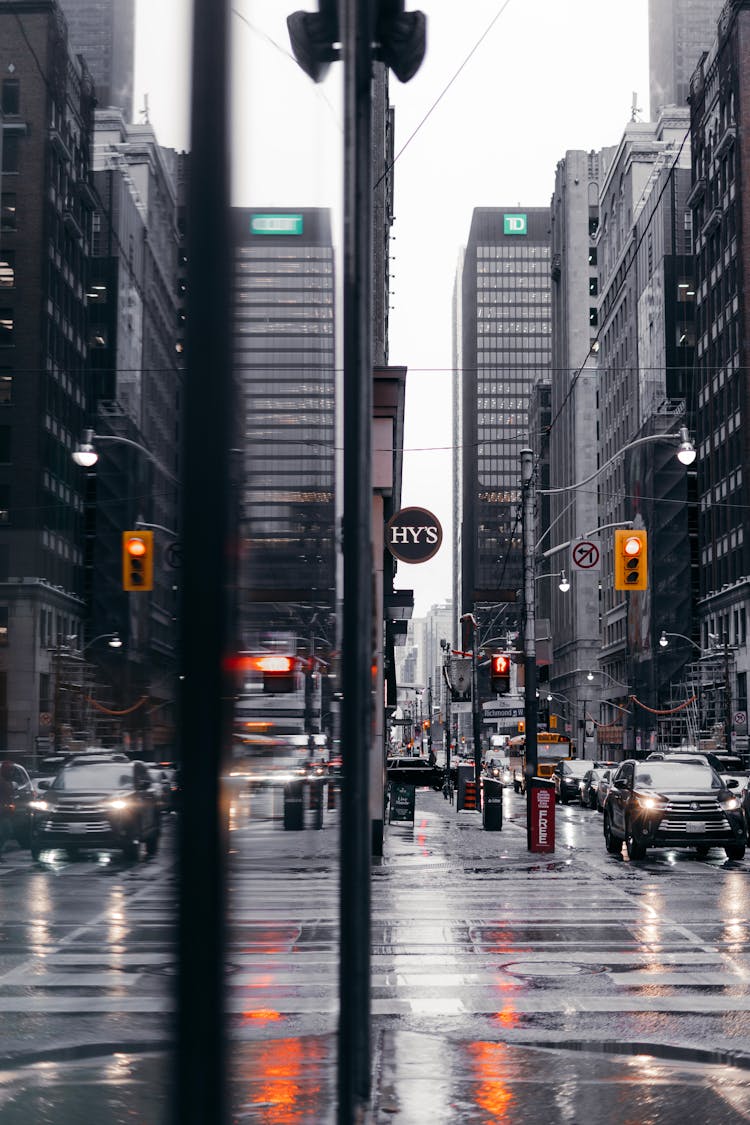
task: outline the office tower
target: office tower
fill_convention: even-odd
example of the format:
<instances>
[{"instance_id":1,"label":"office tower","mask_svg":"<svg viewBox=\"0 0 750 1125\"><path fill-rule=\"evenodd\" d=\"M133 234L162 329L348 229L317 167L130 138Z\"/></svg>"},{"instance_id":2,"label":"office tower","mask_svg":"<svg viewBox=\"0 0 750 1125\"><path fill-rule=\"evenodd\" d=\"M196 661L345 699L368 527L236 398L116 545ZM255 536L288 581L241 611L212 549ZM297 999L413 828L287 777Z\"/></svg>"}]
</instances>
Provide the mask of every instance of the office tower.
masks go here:
<instances>
[{"instance_id":1,"label":"office tower","mask_svg":"<svg viewBox=\"0 0 750 1125\"><path fill-rule=\"evenodd\" d=\"M243 561L242 624L245 647L264 645L280 631L307 644L313 619L316 633L333 642L333 614L335 607L335 550L334 495L335 457L334 262L329 211L316 208L290 210L237 208L233 213L235 244L234 365L239 387L243 425Z\"/></svg>"},{"instance_id":2,"label":"office tower","mask_svg":"<svg viewBox=\"0 0 750 1125\"><path fill-rule=\"evenodd\" d=\"M135 19L135 0L60 0L67 21L70 45L74 53L83 55L94 80L98 106L103 107L116 107L122 110L128 122L133 118L133 87Z\"/></svg>"},{"instance_id":3,"label":"office tower","mask_svg":"<svg viewBox=\"0 0 750 1125\"><path fill-rule=\"evenodd\" d=\"M715 37L717 20L726 0L649 0L649 66L650 88L650 119L655 121L663 107L669 105L686 106L691 76L703 52L708 50Z\"/></svg>"},{"instance_id":4,"label":"office tower","mask_svg":"<svg viewBox=\"0 0 750 1125\"><path fill-rule=\"evenodd\" d=\"M690 633L691 551L689 529L689 476L675 457L675 441L649 441L621 455L633 441L677 430L691 420L692 310L690 216L687 212L689 153L685 138L688 110L672 106L653 124L629 123L604 179L600 196L601 217L597 241L599 281L599 457L603 472L597 477L600 526L623 526L627 520L649 532L649 586L644 592L615 590L613 531L602 533L601 658L602 694L622 708L634 693L643 704L657 710L659 693L671 670L672 654L664 658L657 643L662 630ZM624 752L632 752L658 732L655 713L638 707L625 734Z\"/></svg>"},{"instance_id":5,"label":"office tower","mask_svg":"<svg viewBox=\"0 0 750 1125\"><path fill-rule=\"evenodd\" d=\"M453 486L461 489L461 552L456 564L460 566L461 613L474 612L479 607L498 607L497 622L502 627L517 616L516 595L522 586L521 526L519 517L520 489L520 450L531 443L528 422L531 390L538 381L549 381L550 353L550 217L548 208L475 208L462 268L460 321L461 333L458 371L461 387L461 474Z\"/></svg>"},{"instance_id":6,"label":"office tower","mask_svg":"<svg viewBox=\"0 0 750 1125\"><path fill-rule=\"evenodd\" d=\"M746 153L750 144L750 2L737 0L725 9L717 40L691 82L692 189L689 201L692 211L695 246L696 366L700 584L698 609L703 649L717 643L731 645L736 663L736 679L730 676L729 719L735 711L747 712L747 623L750 612L750 541L746 514L750 505L750 469L747 440L750 418L748 414L747 373L750 362L750 186Z\"/></svg>"},{"instance_id":7,"label":"office tower","mask_svg":"<svg viewBox=\"0 0 750 1125\"><path fill-rule=\"evenodd\" d=\"M598 299L597 235L599 224L599 193L616 148L596 152L570 151L558 162L551 205L552 344L550 462L550 480L558 487L587 479L597 469L598 385L597 361ZM581 718L583 698L591 699L591 684L585 681L585 670L596 665L600 648L599 609L599 571L571 567L570 548L550 556L548 570L558 573L565 568L571 589L561 593L555 580L540 583L549 593L551 605L551 630L554 653L551 687L560 697L560 710ZM585 535L599 542L594 532L598 525L596 485L550 496L548 528L541 520L538 530L543 552Z\"/></svg>"},{"instance_id":8,"label":"office tower","mask_svg":"<svg viewBox=\"0 0 750 1125\"><path fill-rule=\"evenodd\" d=\"M63 719L78 723L70 711L63 716L63 697L58 690L63 646L81 648L86 607L84 597L84 479L70 456L88 417L89 395L86 278L93 202L89 176L95 88L86 67L70 55L58 8L49 0L22 4L0 3L0 60L4 139L0 244L0 524L0 750L23 758L62 736ZM34 44L47 44L47 51L33 50Z\"/></svg>"},{"instance_id":9,"label":"office tower","mask_svg":"<svg viewBox=\"0 0 750 1125\"><path fill-rule=\"evenodd\" d=\"M178 154L160 145L150 124L127 124L120 109L96 110L93 164L97 206L93 219L92 254L87 296L91 320L89 355L95 392L91 424L97 433L124 438L141 446L147 453L121 442L100 442L100 461L92 482L89 545L91 625L94 634L117 626L125 642L122 660L134 698L147 692L158 720L152 728L138 711L124 723L145 750L159 749L164 754L175 735L173 706L177 693L176 575L169 550L178 532L182 378L182 333L178 274L182 235L178 226ZM121 534L139 519L155 525L157 565L154 569L154 589L148 596L123 592L121 581Z\"/></svg>"}]
</instances>

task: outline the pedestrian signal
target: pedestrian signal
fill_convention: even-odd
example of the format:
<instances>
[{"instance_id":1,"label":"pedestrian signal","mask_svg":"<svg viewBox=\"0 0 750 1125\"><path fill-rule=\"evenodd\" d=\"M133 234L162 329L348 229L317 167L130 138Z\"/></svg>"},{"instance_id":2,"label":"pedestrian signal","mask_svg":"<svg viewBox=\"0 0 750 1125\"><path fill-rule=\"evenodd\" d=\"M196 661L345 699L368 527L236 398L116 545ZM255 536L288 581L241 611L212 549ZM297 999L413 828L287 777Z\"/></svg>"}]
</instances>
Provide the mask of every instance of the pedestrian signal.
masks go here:
<instances>
[{"instance_id":1,"label":"pedestrian signal","mask_svg":"<svg viewBox=\"0 0 750 1125\"><path fill-rule=\"evenodd\" d=\"M510 692L510 674L511 662L510 657L506 654L493 654L491 658L491 690L496 693L502 694L506 694Z\"/></svg>"},{"instance_id":2,"label":"pedestrian signal","mask_svg":"<svg viewBox=\"0 0 750 1125\"><path fill-rule=\"evenodd\" d=\"M619 529L615 531L614 550L614 585L616 590L644 590L648 587L647 548L647 532L643 530L625 530Z\"/></svg>"},{"instance_id":3,"label":"pedestrian signal","mask_svg":"<svg viewBox=\"0 0 750 1125\"><path fill-rule=\"evenodd\" d=\"M122 532L122 586L125 591L134 592L144 592L153 590L153 531L145 530L135 530Z\"/></svg>"}]
</instances>

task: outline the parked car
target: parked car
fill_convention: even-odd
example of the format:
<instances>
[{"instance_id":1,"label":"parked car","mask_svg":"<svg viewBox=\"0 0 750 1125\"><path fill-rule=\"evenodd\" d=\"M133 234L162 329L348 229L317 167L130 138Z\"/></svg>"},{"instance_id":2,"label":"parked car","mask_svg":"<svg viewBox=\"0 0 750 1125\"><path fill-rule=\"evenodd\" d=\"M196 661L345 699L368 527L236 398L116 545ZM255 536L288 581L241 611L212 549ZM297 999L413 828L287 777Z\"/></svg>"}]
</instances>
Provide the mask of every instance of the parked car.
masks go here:
<instances>
[{"instance_id":1,"label":"parked car","mask_svg":"<svg viewBox=\"0 0 750 1125\"><path fill-rule=\"evenodd\" d=\"M83 849L121 850L127 859L139 859L141 842L150 856L156 853L160 835L160 824L158 800L146 765L138 761L131 762L125 754L98 753L75 755L61 768L51 783L40 785L40 794L29 804L32 811L30 845L32 858L37 859L45 849L63 848L74 854Z\"/></svg>"},{"instance_id":2,"label":"parked car","mask_svg":"<svg viewBox=\"0 0 750 1125\"><path fill-rule=\"evenodd\" d=\"M566 759L556 763L552 773L555 789L555 800L566 805L570 800L581 800L581 784L587 771L593 768L595 764L592 760L580 759Z\"/></svg>"},{"instance_id":3,"label":"parked car","mask_svg":"<svg viewBox=\"0 0 750 1125\"><path fill-rule=\"evenodd\" d=\"M30 838L31 813L30 804L35 799L37 794L35 785L26 769L18 763L12 762L10 780L13 790L12 833L20 847L29 848Z\"/></svg>"},{"instance_id":4,"label":"parked car","mask_svg":"<svg viewBox=\"0 0 750 1125\"><path fill-rule=\"evenodd\" d=\"M613 766L602 770L596 793L596 808L598 812L602 812L607 793L609 788L612 775L615 767Z\"/></svg>"},{"instance_id":5,"label":"parked car","mask_svg":"<svg viewBox=\"0 0 750 1125\"><path fill-rule=\"evenodd\" d=\"M173 771L168 771L164 768L157 766L149 766L148 771L156 797L160 813L173 809Z\"/></svg>"},{"instance_id":6,"label":"parked car","mask_svg":"<svg viewBox=\"0 0 750 1125\"><path fill-rule=\"evenodd\" d=\"M438 791L442 790L444 779L444 769L436 765L431 765L427 758L405 756L403 757L388 757L386 764L386 771L387 781L402 784L411 784L421 787L428 787Z\"/></svg>"},{"instance_id":7,"label":"parked car","mask_svg":"<svg viewBox=\"0 0 750 1125\"><path fill-rule=\"evenodd\" d=\"M630 860L644 859L648 847L693 847L703 858L713 846L723 847L729 859L738 860L745 855L747 835L741 801L735 791L738 787L736 781L725 782L711 766L703 762L647 759L642 761L626 760L614 772L604 806L604 834L607 851L619 855L624 841Z\"/></svg>"},{"instance_id":8,"label":"parked car","mask_svg":"<svg viewBox=\"0 0 750 1125\"><path fill-rule=\"evenodd\" d=\"M593 767L586 771L581 780L579 788L580 792L580 799L582 806L592 809L597 809L597 798L598 786L605 771L603 767Z\"/></svg>"}]
</instances>

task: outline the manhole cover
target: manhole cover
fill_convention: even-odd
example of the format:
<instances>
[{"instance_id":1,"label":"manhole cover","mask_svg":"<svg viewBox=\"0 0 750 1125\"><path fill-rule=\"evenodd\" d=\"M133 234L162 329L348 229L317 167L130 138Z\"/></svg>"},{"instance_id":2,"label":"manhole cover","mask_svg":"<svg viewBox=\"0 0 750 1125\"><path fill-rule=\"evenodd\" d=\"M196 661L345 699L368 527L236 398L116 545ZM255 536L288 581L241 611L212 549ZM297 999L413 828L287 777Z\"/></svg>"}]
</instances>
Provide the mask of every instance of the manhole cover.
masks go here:
<instances>
[{"instance_id":1,"label":"manhole cover","mask_svg":"<svg viewBox=\"0 0 750 1125\"><path fill-rule=\"evenodd\" d=\"M600 971L598 968L565 962L522 962L504 965L503 969L512 975L527 976L548 976L571 975Z\"/></svg>"}]
</instances>

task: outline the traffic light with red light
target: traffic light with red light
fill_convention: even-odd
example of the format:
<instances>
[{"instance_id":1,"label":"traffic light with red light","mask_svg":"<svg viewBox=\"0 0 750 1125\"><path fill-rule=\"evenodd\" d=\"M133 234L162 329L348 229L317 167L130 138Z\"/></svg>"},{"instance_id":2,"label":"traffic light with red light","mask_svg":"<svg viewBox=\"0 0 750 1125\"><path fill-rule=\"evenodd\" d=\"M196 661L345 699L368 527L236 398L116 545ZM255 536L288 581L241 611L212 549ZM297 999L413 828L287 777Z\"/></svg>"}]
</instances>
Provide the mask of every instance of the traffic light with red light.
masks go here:
<instances>
[{"instance_id":1,"label":"traffic light with red light","mask_svg":"<svg viewBox=\"0 0 750 1125\"><path fill-rule=\"evenodd\" d=\"M280 694L291 693L297 689L297 666L295 657L284 655L269 654L256 657L254 661L255 668L263 674L263 689L265 693Z\"/></svg>"},{"instance_id":2,"label":"traffic light with red light","mask_svg":"<svg viewBox=\"0 0 750 1125\"><path fill-rule=\"evenodd\" d=\"M490 674L492 691L499 694L508 694L510 691L510 680L511 660L509 655L505 654L493 654L491 658L491 665Z\"/></svg>"},{"instance_id":3,"label":"traffic light with red light","mask_svg":"<svg viewBox=\"0 0 750 1125\"><path fill-rule=\"evenodd\" d=\"M153 552L153 531L140 529L122 532L122 584L123 590L131 592L141 592L153 590L153 571L154 567Z\"/></svg>"},{"instance_id":4,"label":"traffic light with red light","mask_svg":"<svg viewBox=\"0 0 750 1125\"><path fill-rule=\"evenodd\" d=\"M614 586L616 590L645 590L648 586L648 557L647 532L641 529L635 530L616 529L614 535Z\"/></svg>"}]
</instances>

